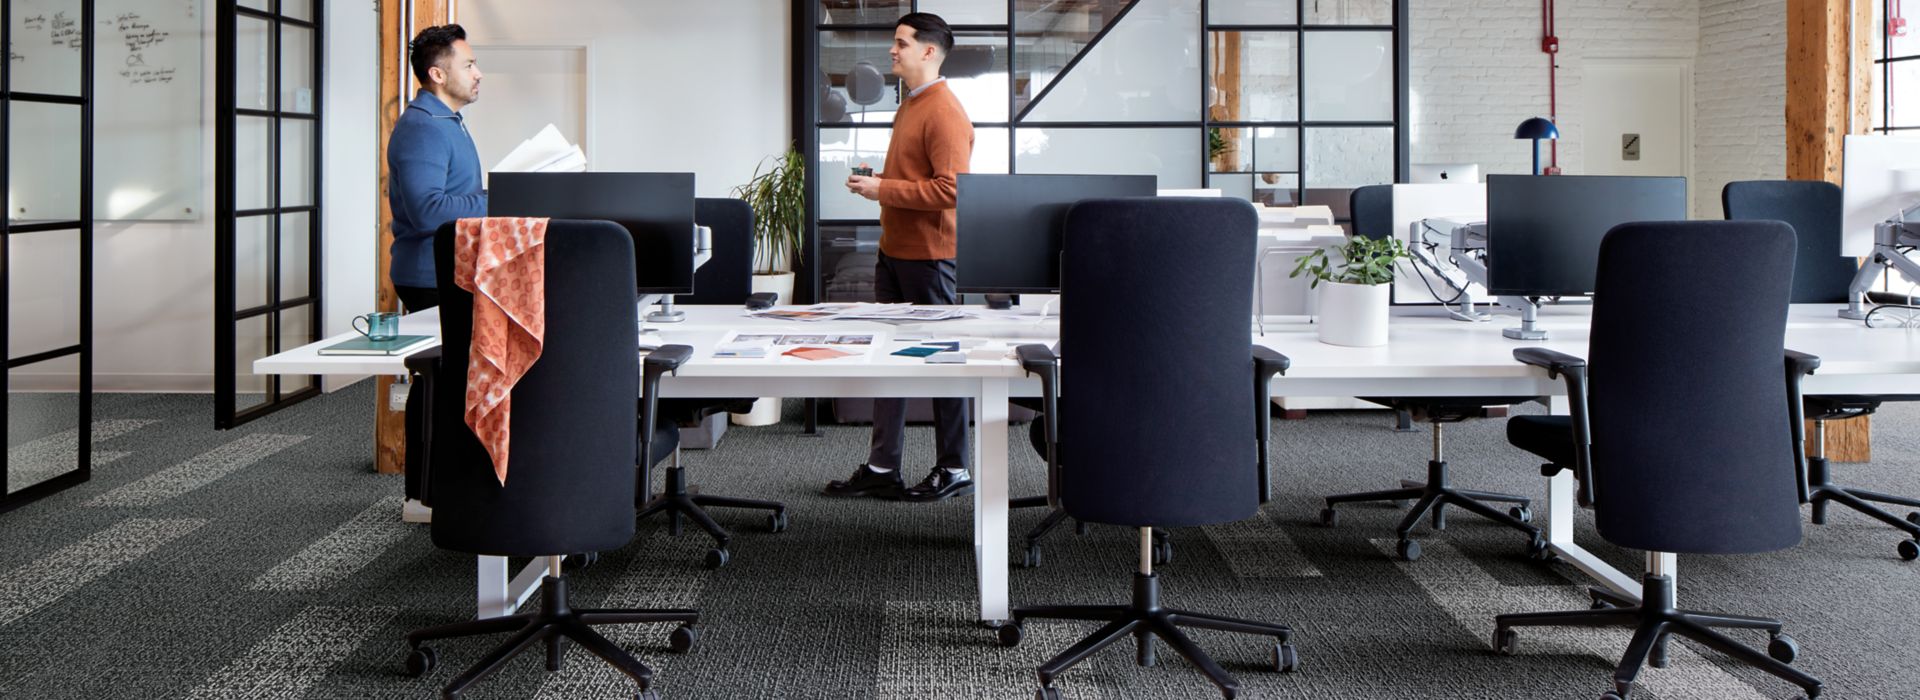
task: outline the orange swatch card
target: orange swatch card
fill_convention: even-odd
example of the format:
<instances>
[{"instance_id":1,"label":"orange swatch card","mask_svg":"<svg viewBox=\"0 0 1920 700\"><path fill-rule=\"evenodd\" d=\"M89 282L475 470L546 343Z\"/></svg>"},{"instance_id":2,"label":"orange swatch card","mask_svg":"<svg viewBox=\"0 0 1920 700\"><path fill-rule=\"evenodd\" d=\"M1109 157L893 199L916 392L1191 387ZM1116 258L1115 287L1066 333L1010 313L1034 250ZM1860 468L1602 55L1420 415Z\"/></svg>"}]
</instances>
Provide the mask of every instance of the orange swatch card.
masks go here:
<instances>
[{"instance_id":1,"label":"orange swatch card","mask_svg":"<svg viewBox=\"0 0 1920 700\"><path fill-rule=\"evenodd\" d=\"M812 361L833 359L851 356L855 353L847 352L830 348L813 346L797 347L784 352L783 355Z\"/></svg>"}]
</instances>

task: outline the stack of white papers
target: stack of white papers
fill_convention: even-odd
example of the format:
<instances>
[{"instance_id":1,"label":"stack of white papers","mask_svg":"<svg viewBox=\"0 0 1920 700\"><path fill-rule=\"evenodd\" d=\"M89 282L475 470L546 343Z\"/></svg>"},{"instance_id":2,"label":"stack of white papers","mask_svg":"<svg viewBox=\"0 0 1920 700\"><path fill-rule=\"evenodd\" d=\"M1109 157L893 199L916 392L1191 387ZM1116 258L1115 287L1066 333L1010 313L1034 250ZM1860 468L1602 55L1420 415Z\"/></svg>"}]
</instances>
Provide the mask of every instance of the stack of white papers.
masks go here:
<instances>
[{"instance_id":1,"label":"stack of white papers","mask_svg":"<svg viewBox=\"0 0 1920 700\"><path fill-rule=\"evenodd\" d=\"M554 125L549 124L533 137L523 142L498 163L490 172L584 172L588 164L580 146L569 143Z\"/></svg>"},{"instance_id":2,"label":"stack of white papers","mask_svg":"<svg viewBox=\"0 0 1920 700\"><path fill-rule=\"evenodd\" d=\"M958 309L903 304L835 303L798 307L778 307L763 311L746 314L751 317L805 322L845 320L858 320L901 323L913 323L949 320L969 317L969 313Z\"/></svg>"}]
</instances>

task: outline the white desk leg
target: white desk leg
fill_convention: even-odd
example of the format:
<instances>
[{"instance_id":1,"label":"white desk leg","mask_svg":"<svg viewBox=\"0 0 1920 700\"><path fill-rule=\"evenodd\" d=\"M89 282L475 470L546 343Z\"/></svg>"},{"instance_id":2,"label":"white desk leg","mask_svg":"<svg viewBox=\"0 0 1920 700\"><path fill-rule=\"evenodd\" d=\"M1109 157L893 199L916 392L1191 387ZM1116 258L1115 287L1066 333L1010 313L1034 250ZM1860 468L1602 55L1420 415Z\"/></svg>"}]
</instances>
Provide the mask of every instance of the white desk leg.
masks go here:
<instances>
[{"instance_id":1,"label":"white desk leg","mask_svg":"<svg viewBox=\"0 0 1920 700\"><path fill-rule=\"evenodd\" d=\"M1551 478L1549 486L1547 533L1550 549L1562 559L1584 572L1605 587L1621 595L1638 601L1641 591L1640 583L1578 545L1574 540L1574 514L1577 507L1575 478L1571 471L1563 471ZM1566 415L1571 411L1566 397L1556 396L1551 399L1550 410L1555 415Z\"/></svg>"},{"instance_id":2,"label":"white desk leg","mask_svg":"<svg viewBox=\"0 0 1920 700\"><path fill-rule=\"evenodd\" d=\"M990 378L982 380L977 398L973 401L975 424L974 454L976 491L974 504L974 535L982 620L991 622L1010 619L1008 541L1009 515L1008 432L1009 416L1007 379Z\"/></svg>"},{"instance_id":3,"label":"white desk leg","mask_svg":"<svg viewBox=\"0 0 1920 700\"><path fill-rule=\"evenodd\" d=\"M484 619L511 615L532 595L539 590L542 577L549 575L559 576L559 572L550 570L547 558L536 558L517 574L509 578L508 559L504 557L477 556L477 604L476 619Z\"/></svg>"}]
</instances>

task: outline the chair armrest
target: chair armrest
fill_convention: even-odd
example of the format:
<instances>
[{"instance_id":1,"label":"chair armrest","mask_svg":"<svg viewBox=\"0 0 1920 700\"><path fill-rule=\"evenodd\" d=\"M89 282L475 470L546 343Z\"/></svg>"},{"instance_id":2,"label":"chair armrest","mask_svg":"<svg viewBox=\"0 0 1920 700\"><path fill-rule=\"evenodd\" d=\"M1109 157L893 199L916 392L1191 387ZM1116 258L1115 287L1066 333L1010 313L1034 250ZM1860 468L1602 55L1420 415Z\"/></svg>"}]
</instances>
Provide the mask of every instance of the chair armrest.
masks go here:
<instances>
[{"instance_id":1,"label":"chair armrest","mask_svg":"<svg viewBox=\"0 0 1920 700\"><path fill-rule=\"evenodd\" d=\"M1812 375L1822 362L1818 356L1788 349L1784 353L1786 382L1788 395L1790 431L1797 478L1798 495L1802 504L1811 503L1811 492L1809 468L1805 451L1805 403L1801 385L1803 376Z\"/></svg>"},{"instance_id":2,"label":"chair armrest","mask_svg":"<svg viewBox=\"0 0 1920 700\"><path fill-rule=\"evenodd\" d=\"M1271 500L1271 478L1269 461L1270 449L1271 407L1269 383L1276 374L1284 374L1290 367L1290 358L1267 346L1253 345L1251 349L1254 368L1254 386L1257 448L1260 500L1264 504Z\"/></svg>"},{"instance_id":3,"label":"chair armrest","mask_svg":"<svg viewBox=\"0 0 1920 700\"><path fill-rule=\"evenodd\" d=\"M1045 416L1045 439L1047 446L1046 458L1049 484L1047 492L1049 508L1060 508L1059 498L1058 427L1059 423L1058 400L1060 392L1059 379L1059 357L1048 346L1041 344L1025 344L1016 347L1015 351L1024 371L1039 378L1042 386L1042 411Z\"/></svg>"},{"instance_id":4,"label":"chair armrest","mask_svg":"<svg viewBox=\"0 0 1920 700\"><path fill-rule=\"evenodd\" d=\"M1584 359L1549 349L1536 347L1517 348L1513 354L1516 360L1522 363L1547 369L1549 378L1556 378L1575 369L1584 370L1586 363Z\"/></svg>"},{"instance_id":5,"label":"chair armrest","mask_svg":"<svg viewBox=\"0 0 1920 700\"><path fill-rule=\"evenodd\" d=\"M745 308L751 310L761 310L769 308L775 305L778 300L778 294L773 292L751 293L746 299L744 303Z\"/></svg>"},{"instance_id":6,"label":"chair armrest","mask_svg":"<svg viewBox=\"0 0 1920 700\"><path fill-rule=\"evenodd\" d=\"M663 373L674 371L692 357L693 351L691 346L677 345L664 345L644 356L643 367L646 374L649 378L654 378Z\"/></svg>"},{"instance_id":7,"label":"chair armrest","mask_svg":"<svg viewBox=\"0 0 1920 700\"><path fill-rule=\"evenodd\" d=\"M1591 437L1587 398L1587 365L1585 359L1545 348L1529 347L1515 349L1513 355L1521 363L1546 369L1549 378L1563 378L1567 386L1575 461L1573 466L1579 486L1577 497L1580 505L1592 507L1597 496L1591 466ZM1550 476L1550 471L1542 474Z\"/></svg>"},{"instance_id":8,"label":"chair armrest","mask_svg":"<svg viewBox=\"0 0 1920 700\"><path fill-rule=\"evenodd\" d=\"M1806 353L1787 349L1785 355L1789 371L1797 375L1812 375L1823 363L1820 357Z\"/></svg>"},{"instance_id":9,"label":"chair armrest","mask_svg":"<svg viewBox=\"0 0 1920 700\"><path fill-rule=\"evenodd\" d=\"M675 370L692 357L693 347L669 343L650 352L642 358L642 392L638 430L639 450L635 460L638 471L638 502L643 504L651 499L650 462L651 444L659 411L659 385L662 375Z\"/></svg>"}]
</instances>

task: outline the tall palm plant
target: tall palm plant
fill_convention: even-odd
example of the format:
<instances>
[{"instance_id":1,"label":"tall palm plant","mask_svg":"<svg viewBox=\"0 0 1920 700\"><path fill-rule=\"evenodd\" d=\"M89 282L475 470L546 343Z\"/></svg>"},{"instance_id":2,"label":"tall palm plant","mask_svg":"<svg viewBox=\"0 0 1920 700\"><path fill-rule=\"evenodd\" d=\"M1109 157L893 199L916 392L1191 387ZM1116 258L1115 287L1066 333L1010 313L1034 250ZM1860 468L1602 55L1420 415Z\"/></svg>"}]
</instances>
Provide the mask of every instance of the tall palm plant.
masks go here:
<instances>
[{"instance_id":1,"label":"tall palm plant","mask_svg":"<svg viewBox=\"0 0 1920 700\"><path fill-rule=\"evenodd\" d=\"M750 182L735 188L733 195L746 201L755 212L756 274L772 274L797 270L805 224L805 163L798 151L791 146L784 156L770 157L761 163Z\"/></svg>"}]
</instances>

